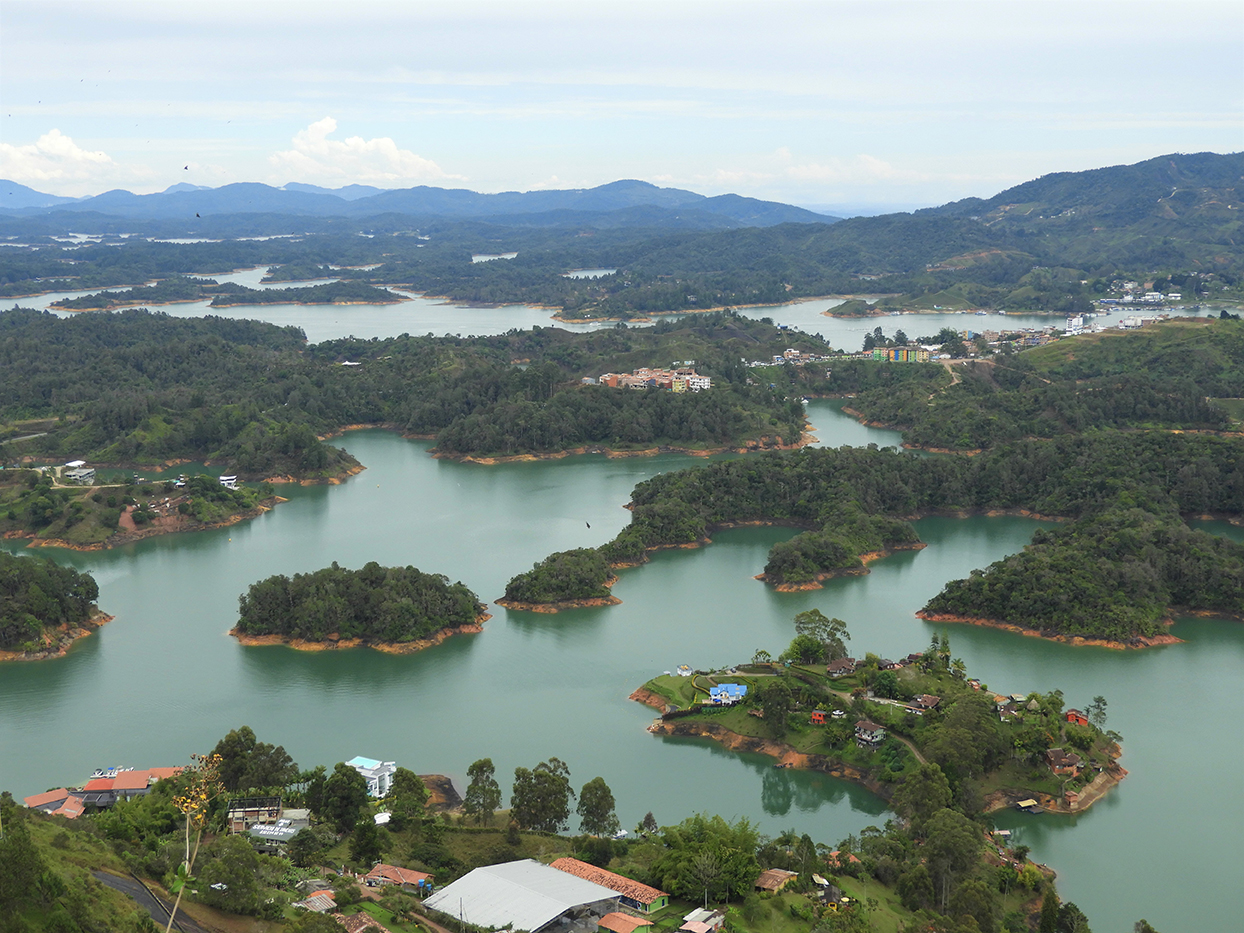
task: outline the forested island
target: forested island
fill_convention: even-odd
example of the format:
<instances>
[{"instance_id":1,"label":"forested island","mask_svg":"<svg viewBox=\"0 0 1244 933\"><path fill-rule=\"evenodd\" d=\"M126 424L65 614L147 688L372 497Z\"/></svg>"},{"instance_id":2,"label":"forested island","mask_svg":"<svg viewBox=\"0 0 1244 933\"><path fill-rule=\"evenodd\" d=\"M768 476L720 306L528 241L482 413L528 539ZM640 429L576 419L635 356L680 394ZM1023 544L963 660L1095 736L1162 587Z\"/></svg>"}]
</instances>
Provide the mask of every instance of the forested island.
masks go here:
<instances>
[{"instance_id":1,"label":"forested island","mask_svg":"<svg viewBox=\"0 0 1244 933\"><path fill-rule=\"evenodd\" d=\"M1135 645L1156 634L1174 609L1233 615L1243 611L1240 586L1244 546L1186 527L1181 515L1244 516L1244 444L1238 439L1210 435L1103 431L1006 444L972 457L924 457L878 448L806 449L787 455L771 454L662 474L637 485L631 497L632 522L599 551L614 566L634 565L655 548L703 543L715 530L743 523L787 525L807 529L772 549L762 577L771 584L809 584L835 571L863 571L862 556L879 548L910 547L919 540L909 520L930 514L1013 513L1076 520L1071 526L1042 534L1030 552L1002 561L975 582L953 584L929 606L967 621L1005 610L1003 622L1035 628L1052 637L1081 637ZM1042 571L1007 596L992 585L1041 566ZM1109 581L1130 587L1129 580L1146 581L1133 600L1120 597ZM1117 612L1105 609L1126 602Z\"/></svg>"},{"instance_id":2,"label":"forested island","mask_svg":"<svg viewBox=\"0 0 1244 933\"><path fill-rule=\"evenodd\" d=\"M556 553L534 566L532 570L515 577L507 584L505 595L495 602L500 605L513 609L531 609L535 611L554 612L562 609L619 604L620 600L609 593L609 588L616 580L602 554L596 549L585 548Z\"/></svg>"},{"instance_id":3,"label":"forested island","mask_svg":"<svg viewBox=\"0 0 1244 933\"><path fill-rule=\"evenodd\" d=\"M239 599L239 621L231 633L245 645L283 644L306 650L363 646L402 654L436 644L452 634L478 632L489 617L475 594L460 582L451 584L444 575L424 573L413 567L385 567L370 561L356 572L333 565L308 574L275 575L252 585Z\"/></svg>"},{"instance_id":4,"label":"forested island","mask_svg":"<svg viewBox=\"0 0 1244 933\"><path fill-rule=\"evenodd\" d=\"M750 384L743 357L769 356L790 347L824 353L824 342L733 314L711 314L643 329L618 329L578 334L548 327L490 337L399 337L380 340L341 339L308 346L300 329L216 317L176 318L157 312L134 310L60 318L47 313L16 309L0 313L0 458L84 459L102 465L138 465L181 459L212 462L247 479L332 480L361 469L354 457L318 439L348 425L377 424L436 440L436 451L445 456L487 458L589 449L635 451L669 448L697 450L798 445L805 429L800 401L765 386ZM695 360L698 371L713 378L712 390L698 392L620 391L581 380L644 366L669 366L672 360Z\"/></svg>"},{"instance_id":5,"label":"forested island","mask_svg":"<svg viewBox=\"0 0 1244 933\"><path fill-rule=\"evenodd\" d=\"M160 280L149 286L121 291L104 290L95 294L58 300L51 306L72 311L92 311L208 300L216 308L246 305L279 304L385 304L398 303L407 299L388 290L355 281L339 281L302 287L279 289L256 289L234 283L219 283L212 279L175 275Z\"/></svg>"},{"instance_id":6,"label":"forested island","mask_svg":"<svg viewBox=\"0 0 1244 933\"><path fill-rule=\"evenodd\" d=\"M0 660L39 658L62 655L74 640L89 634L95 628L111 619L97 608L98 587L92 576L41 558L18 557L0 549Z\"/></svg>"}]
</instances>

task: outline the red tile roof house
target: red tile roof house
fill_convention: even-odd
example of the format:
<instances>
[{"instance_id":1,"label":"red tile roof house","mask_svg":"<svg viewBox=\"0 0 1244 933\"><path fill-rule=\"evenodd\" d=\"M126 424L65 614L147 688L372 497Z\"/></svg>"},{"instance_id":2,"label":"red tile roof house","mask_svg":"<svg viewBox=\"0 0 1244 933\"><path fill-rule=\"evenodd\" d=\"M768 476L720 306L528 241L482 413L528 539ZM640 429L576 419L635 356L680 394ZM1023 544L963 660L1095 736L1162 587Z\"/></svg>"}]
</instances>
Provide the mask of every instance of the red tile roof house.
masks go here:
<instances>
[{"instance_id":1,"label":"red tile roof house","mask_svg":"<svg viewBox=\"0 0 1244 933\"><path fill-rule=\"evenodd\" d=\"M641 912L648 913L662 909L668 905L669 894L629 878L569 857L562 857L551 863L551 867L617 892L622 905Z\"/></svg>"},{"instance_id":2,"label":"red tile roof house","mask_svg":"<svg viewBox=\"0 0 1244 933\"><path fill-rule=\"evenodd\" d=\"M1061 748L1054 748L1046 751L1045 756L1054 773L1060 775L1067 774L1076 777L1082 763L1082 759L1074 753L1070 753Z\"/></svg>"},{"instance_id":3,"label":"red tile roof house","mask_svg":"<svg viewBox=\"0 0 1244 933\"><path fill-rule=\"evenodd\" d=\"M611 912L600 918L598 922L599 929L615 933L633 933L638 928L653 925L652 921L619 912Z\"/></svg>"},{"instance_id":4,"label":"red tile roof house","mask_svg":"<svg viewBox=\"0 0 1244 933\"><path fill-rule=\"evenodd\" d=\"M367 886L384 886L392 884L398 885L405 891L417 891L422 887L430 886L433 881L433 875L421 872L381 863L376 865L363 879Z\"/></svg>"},{"instance_id":5,"label":"red tile roof house","mask_svg":"<svg viewBox=\"0 0 1244 933\"><path fill-rule=\"evenodd\" d=\"M71 795L65 787L24 798L24 804L27 808L40 810L50 813L59 809Z\"/></svg>"}]
</instances>

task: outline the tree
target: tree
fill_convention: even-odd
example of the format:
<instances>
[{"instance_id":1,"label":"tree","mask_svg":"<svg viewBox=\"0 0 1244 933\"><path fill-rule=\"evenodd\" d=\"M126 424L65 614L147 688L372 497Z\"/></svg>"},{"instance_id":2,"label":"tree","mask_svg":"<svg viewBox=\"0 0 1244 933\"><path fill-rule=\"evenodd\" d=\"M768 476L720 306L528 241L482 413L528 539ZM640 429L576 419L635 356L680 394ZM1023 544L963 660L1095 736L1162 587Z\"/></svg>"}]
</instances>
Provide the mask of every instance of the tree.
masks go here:
<instances>
[{"instance_id":1,"label":"tree","mask_svg":"<svg viewBox=\"0 0 1244 933\"><path fill-rule=\"evenodd\" d=\"M339 833L346 833L352 831L359 819L361 809L368 804L369 796L366 780L359 772L349 765L340 762L335 765L333 772L324 783L321 814L332 823Z\"/></svg>"},{"instance_id":2,"label":"tree","mask_svg":"<svg viewBox=\"0 0 1244 933\"><path fill-rule=\"evenodd\" d=\"M250 726L244 726L231 731L215 746L214 753L221 756L221 781L227 791L237 792L260 788L283 787L296 781L300 775L297 766L283 747L259 742Z\"/></svg>"},{"instance_id":3,"label":"tree","mask_svg":"<svg viewBox=\"0 0 1244 933\"><path fill-rule=\"evenodd\" d=\"M772 660L771 654L766 650L762 649L758 649L754 654L752 658L752 664L769 664Z\"/></svg>"},{"instance_id":4,"label":"tree","mask_svg":"<svg viewBox=\"0 0 1244 933\"><path fill-rule=\"evenodd\" d=\"M391 822L395 830L401 831L409 822L422 820L425 814L429 797L428 790L418 775L404 767L398 767L395 771L385 802L391 814Z\"/></svg>"},{"instance_id":5,"label":"tree","mask_svg":"<svg viewBox=\"0 0 1244 933\"><path fill-rule=\"evenodd\" d=\"M1144 918L1136 922L1134 926L1134 933L1159 933Z\"/></svg>"},{"instance_id":6,"label":"tree","mask_svg":"<svg viewBox=\"0 0 1244 933\"><path fill-rule=\"evenodd\" d=\"M291 838L286 848L286 853L290 860L295 866L304 868L311 867L316 864L320 857L334 841L332 837L325 839L321 832L308 827L302 829Z\"/></svg>"},{"instance_id":7,"label":"tree","mask_svg":"<svg viewBox=\"0 0 1244 933\"><path fill-rule=\"evenodd\" d=\"M641 822L637 825L637 832L641 834L648 834L657 832L660 829L651 810L645 814Z\"/></svg>"},{"instance_id":8,"label":"tree","mask_svg":"<svg viewBox=\"0 0 1244 933\"><path fill-rule=\"evenodd\" d=\"M792 703L792 693L784 678L776 678L773 682L765 686L761 693L761 703L764 720L769 731L776 738L781 738L786 734L788 718Z\"/></svg>"},{"instance_id":9,"label":"tree","mask_svg":"<svg viewBox=\"0 0 1244 933\"><path fill-rule=\"evenodd\" d=\"M876 697L888 699L898 699L900 694L900 687L897 677L893 671L886 670L878 672L871 685L873 693Z\"/></svg>"},{"instance_id":10,"label":"tree","mask_svg":"<svg viewBox=\"0 0 1244 933\"><path fill-rule=\"evenodd\" d=\"M805 664L825 663L826 659L826 649L823 643L810 635L804 634L797 634L788 647L782 654L780 659Z\"/></svg>"},{"instance_id":11,"label":"tree","mask_svg":"<svg viewBox=\"0 0 1244 933\"><path fill-rule=\"evenodd\" d=\"M229 835L218 841L208 854L214 856L199 869L195 881L203 900L211 906L235 914L255 914L259 907L259 857L245 835Z\"/></svg>"},{"instance_id":12,"label":"tree","mask_svg":"<svg viewBox=\"0 0 1244 933\"><path fill-rule=\"evenodd\" d=\"M369 867L379 861L381 857L381 842L378 828L373 819L364 819L357 824L351 839L349 849L349 854L351 861Z\"/></svg>"},{"instance_id":13,"label":"tree","mask_svg":"<svg viewBox=\"0 0 1244 933\"><path fill-rule=\"evenodd\" d=\"M955 917L969 916L975 920L981 933L996 933L998 926L999 903L996 891L993 887L978 879L968 879L958 886L951 898L949 913Z\"/></svg>"},{"instance_id":14,"label":"tree","mask_svg":"<svg viewBox=\"0 0 1244 933\"><path fill-rule=\"evenodd\" d=\"M1072 902L1066 902L1059 908L1058 933L1091 933L1087 916Z\"/></svg>"},{"instance_id":15,"label":"tree","mask_svg":"<svg viewBox=\"0 0 1244 933\"><path fill-rule=\"evenodd\" d=\"M959 877L975 866L983 841L979 827L966 817L950 809L942 809L931 815L925 826L926 839L923 849L935 889L938 893L941 911L945 912L949 899L950 890Z\"/></svg>"},{"instance_id":16,"label":"tree","mask_svg":"<svg viewBox=\"0 0 1244 933\"><path fill-rule=\"evenodd\" d=\"M500 808L502 801L502 794L498 783L495 779L495 768L490 757L475 761L469 768L467 773L470 780L464 797L463 808L465 815L473 818L478 825L492 822L495 811Z\"/></svg>"},{"instance_id":17,"label":"tree","mask_svg":"<svg viewBox=\"0 0 1244 933\"><path fill-rule=\"evenodd\" d=\"M580 791L577 812L581 819L581 831L593 835L613 835L619 831L620 824L615 811L615 799L609 787L602 777L598 776L585 784Z\"/></svg>"},{"instance_id":18,"label":"tree","mask_svg":"<svg viewBox=\"0 0 1244 933\"><path fill-rule=\"evenodd\" d=\"M847 652L845 642L851 639L844 620L836 618L828 618L817 608L798 613L794 618L797 635L807 635L814 638L825 646L827 660L831 661L846 657Z\"/></svg>"},{"instance_id":19,"label":"tree","mask_svg":"<svg viewBox=\"0 0 1244 933\"><path fill-rule=\"evenodd\" d=\"M1107 711L1106 713L1107 702L1105 698L1099 695L1095 697L1092 703L1088 706L1087 711L1090 722L1100 730L1104 730L1107 720Z\"/></svg>"},{"instance_id":20,"label":"tree","mask_svg":"<svg viewBox=\"0 0 1244 933\"><path fill-rule=\"evenodd\" d=\"M908 776L895 791L892 803L896 812L910 820L914 829L918 828L933 814L948 807L953 799L949 782L937 763L928 763L920 766L918 770Z\"/></svg>"},{"instance_id":21,"label":"tree","mask_svg":"<svg viewBox=\"0 0 1244 933\"><path fill-rule=\"evenodd\" d=\"M563 832L568 824L571 798L575 795L569 781L569 768L559 759L554 757L537 765L534 769L516 768L511 803L513 816L522 828L550 832Z\"/></svg>"},{"instance_id":22,"label":"tree","mask_svg":"<svg viewBox=\"0 0 1244 933\"><path fill-rule=\"evenodd\" d=\"M1038 933L1058 933L1059 899L1052 884L1046 887L1041 904L1038 927Z\"/></svg>"}]
</instances>

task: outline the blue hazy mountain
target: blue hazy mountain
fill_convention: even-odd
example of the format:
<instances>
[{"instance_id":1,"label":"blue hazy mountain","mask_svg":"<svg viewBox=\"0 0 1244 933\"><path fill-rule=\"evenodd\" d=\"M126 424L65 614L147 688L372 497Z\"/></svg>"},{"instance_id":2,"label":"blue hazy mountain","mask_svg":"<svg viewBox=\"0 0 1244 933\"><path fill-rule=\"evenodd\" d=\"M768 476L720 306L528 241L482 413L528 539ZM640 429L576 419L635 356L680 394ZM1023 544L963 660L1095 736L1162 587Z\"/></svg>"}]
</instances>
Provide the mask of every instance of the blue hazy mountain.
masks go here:
<instances>
[{"instance_id":1,"label":"blue hazy mountain","mask_svg":"<svg viewBox=\"0 0 1244 933\"><path fill-rule=\"evenodd\" d=\"M57 199L18 185L8 185L23 196L0 206L6 212L34 215L52 210L90 212L138 220L173 220L224 214L278 214L309 217L371 217L392 213L422 218L495 221L541 226L588 222L599 215L611 215L608 225L644 225L707 229L775 225L783 223L829 223L838 219L789 205L730 194L710 197L677 188L664 188L641 181L623 180L593 188L484 194L468 190L420 186L404 189L382 190L356 184L333 190L297 183L278 188L258 183L238 183L210 189L180 183L161 193L141 195L118 189L83 199Z\"/></svg>"}]
</instances>

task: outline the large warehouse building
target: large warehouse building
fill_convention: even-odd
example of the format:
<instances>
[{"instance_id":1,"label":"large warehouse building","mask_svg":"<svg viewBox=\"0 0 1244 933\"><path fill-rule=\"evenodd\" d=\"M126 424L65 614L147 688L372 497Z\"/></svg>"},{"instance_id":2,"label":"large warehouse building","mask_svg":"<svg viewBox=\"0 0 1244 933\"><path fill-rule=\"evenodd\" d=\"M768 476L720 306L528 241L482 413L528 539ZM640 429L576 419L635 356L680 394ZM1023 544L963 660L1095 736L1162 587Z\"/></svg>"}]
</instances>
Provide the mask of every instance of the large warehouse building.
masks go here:
<instances>
[{"instance_id":1,"label":"large warehouse building","mask_svg":"<svg viewBox=\"0 0 1244 933\"><path fill-rule=\"evenodd\" d=\"M528 859L477 868L424 901L425 906L482 928L511 928L539 933L558 921L560 930L572 930L575 923L583 920L585 929L595 930L597 918L618 908L619 894L613 890Z\"/></svg>"}]
</instances>

